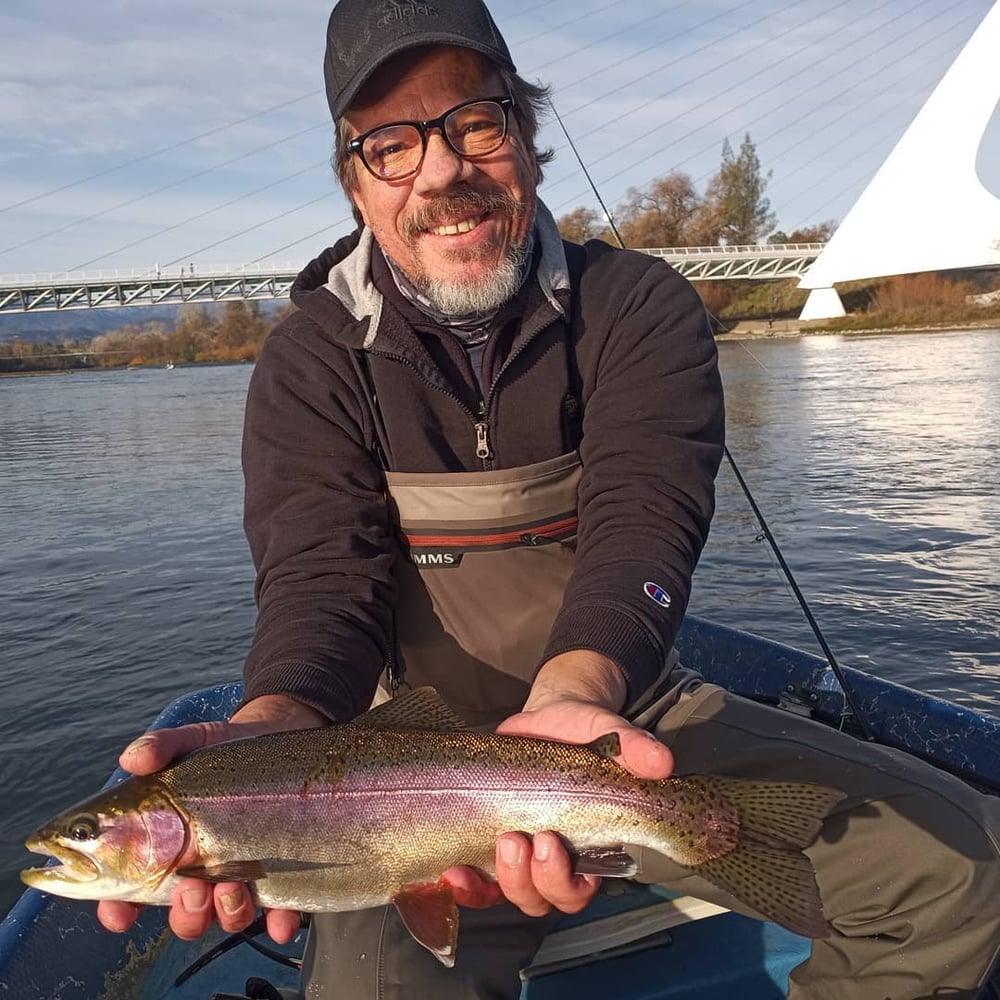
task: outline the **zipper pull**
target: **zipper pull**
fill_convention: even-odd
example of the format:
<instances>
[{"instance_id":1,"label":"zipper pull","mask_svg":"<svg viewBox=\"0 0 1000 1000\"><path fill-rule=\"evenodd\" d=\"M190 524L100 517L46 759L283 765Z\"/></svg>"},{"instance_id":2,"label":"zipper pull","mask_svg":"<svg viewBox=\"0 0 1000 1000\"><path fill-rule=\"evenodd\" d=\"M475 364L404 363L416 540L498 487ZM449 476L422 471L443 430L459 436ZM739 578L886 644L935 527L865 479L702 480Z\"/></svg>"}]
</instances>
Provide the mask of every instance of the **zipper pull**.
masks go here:
<instances>
[{"instance_id":1,"label":"zipper pull","mask_svg":"<svg viewBox=\"0 0 1000 1000\"><path fill-rule=\"evenodd\" d=\"M476 438L476 457L482 460L490 459L490 451L488 437L488 424L484 421L475 422Z\"/></svg>"}]
</instances>

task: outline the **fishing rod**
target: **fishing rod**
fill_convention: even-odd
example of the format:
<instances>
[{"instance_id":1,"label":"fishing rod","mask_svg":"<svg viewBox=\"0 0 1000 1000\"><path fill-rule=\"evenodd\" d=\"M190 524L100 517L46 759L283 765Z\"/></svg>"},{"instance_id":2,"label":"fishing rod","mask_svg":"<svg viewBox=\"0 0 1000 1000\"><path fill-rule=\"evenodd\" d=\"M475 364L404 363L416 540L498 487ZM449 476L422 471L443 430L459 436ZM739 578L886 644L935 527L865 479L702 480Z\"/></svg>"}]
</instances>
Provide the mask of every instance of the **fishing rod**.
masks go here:
<instances>
[{"instance_id":1,"label":"fishing rod","mask_svg":"<svg viewBox=\"0 0 1000 1000\"><path fill-rule=\"evenodd\" d=\"M832 651L772 533L765 517L740 471L727 445L723 447L724 455L759 524L762 538L767 541L776 559L842 690L846 703L867 742L877 742L877 738L867 721L854 697L843 670ZM626 248L617 228L612 215L605 204L577 148L556 109L550 96L548 103L594 194L620 246ZM722 324L709 313L710 318L721 328Z\"/></svg>"}]
</instances>

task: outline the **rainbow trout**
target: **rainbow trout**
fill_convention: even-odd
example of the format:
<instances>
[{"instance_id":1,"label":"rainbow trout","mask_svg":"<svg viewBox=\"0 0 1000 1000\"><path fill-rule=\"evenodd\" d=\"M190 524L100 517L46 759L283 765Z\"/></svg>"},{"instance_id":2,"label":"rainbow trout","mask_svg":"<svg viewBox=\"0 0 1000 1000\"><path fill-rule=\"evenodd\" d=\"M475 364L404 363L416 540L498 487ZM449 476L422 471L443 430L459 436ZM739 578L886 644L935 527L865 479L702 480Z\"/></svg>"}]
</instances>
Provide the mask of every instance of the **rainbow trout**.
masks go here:
<instances>
[{"instance_id":1,"label":"rainbow trout","mask_svg":"<svg viewBox=\"0 0 1000 1000\"><path fill-rule=\"evenodd\" d=\"M394 903L413 936L448 966L454 962L459 914L451 889L440 875L460 863L493 875L496 837L506 831L557 831L573 853L577 872L624 877L636 874L636 865L622 845L639 845L667 855L789 929L814 938L829 934L810 861L801 851L815 839L823 819L842 794L815 785L696 776L653 781L637 779L612 760L620 748L615 733L585 746L467 731L430 688L402 695L349 723L221 743L199 751L150 776L133 776L64 812L27 839L28 850L54 857L60 864L23 871L22 881L45 892L77 899L115 899L166 906L179 876L250 883L258 905L306 911L354 910Z\"/></svg>"}]
</instances>

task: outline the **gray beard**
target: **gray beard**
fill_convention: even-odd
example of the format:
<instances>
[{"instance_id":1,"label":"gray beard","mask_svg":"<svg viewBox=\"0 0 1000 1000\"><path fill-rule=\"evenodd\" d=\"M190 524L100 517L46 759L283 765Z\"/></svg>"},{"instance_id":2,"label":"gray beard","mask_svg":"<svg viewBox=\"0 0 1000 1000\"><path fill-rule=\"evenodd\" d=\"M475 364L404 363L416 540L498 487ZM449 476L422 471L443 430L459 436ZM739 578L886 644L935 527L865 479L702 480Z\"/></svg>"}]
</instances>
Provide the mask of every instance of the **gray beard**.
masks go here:
<instances>
[{"instance_id":1,"label":"gray beard","mask_svg":"<svg viewBox=\"0 0 1000 1000\"><path fill-rule=\"evenodd\" d=\"M437 311L448 317L461 317L477 314L488 314L496 312L501 306L516 295L522 283L522 269L525 258L525 247L511 248L504 260L481 282L472 283L422 277L413 283Z\"/></svg>"}]
</instances>

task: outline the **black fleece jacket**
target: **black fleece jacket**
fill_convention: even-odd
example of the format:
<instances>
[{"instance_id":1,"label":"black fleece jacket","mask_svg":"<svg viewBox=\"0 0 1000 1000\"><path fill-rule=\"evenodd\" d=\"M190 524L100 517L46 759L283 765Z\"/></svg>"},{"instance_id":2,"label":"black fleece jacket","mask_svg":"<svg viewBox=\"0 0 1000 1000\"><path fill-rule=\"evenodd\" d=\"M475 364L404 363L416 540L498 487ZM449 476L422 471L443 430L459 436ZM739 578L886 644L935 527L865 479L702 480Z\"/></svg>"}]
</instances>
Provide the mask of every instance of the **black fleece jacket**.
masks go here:
<instances>
[{"instance_id":1,"label":"black fleece jacket","mask_svg":"<svg viewBox=\"0 0 1000 1000\"><path fill-rule=\"evenodd\" d=\"M382 470L431 473L519 467L579 449L583 472L578 498L579 528L575 568L543 660L576 647L597 650L620 664L634 697L655 679L683 618L695 565L708 533L723 442L723 400L714 341L703 306L688 282L660 259L593 241L582 247L558 242L550 219L541 254L518 297L497 315L483 361L485 393L481 393L462 346L400 296L369 233L345 238L306 267L291 291L296 310L267 339L251 381L244 428L245 526L257 570L258 622L245 670L246 697L285 693L341 721L366 710L387 657L396 592L392 565L402 556L386 498ZM487 425L489 457L477 457L477 423ZM647 583L657 584L669 596L669 608L651 598ZM569 258L572 289L564 273Z\"/></svg>"}]
</instances>

